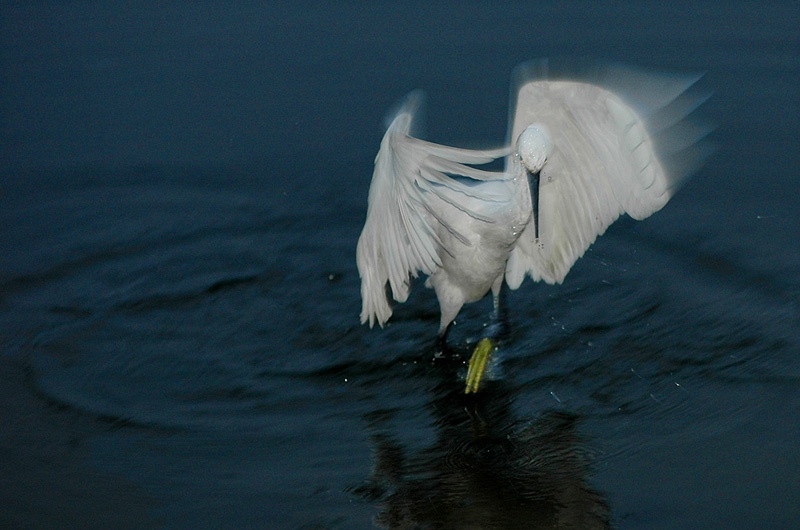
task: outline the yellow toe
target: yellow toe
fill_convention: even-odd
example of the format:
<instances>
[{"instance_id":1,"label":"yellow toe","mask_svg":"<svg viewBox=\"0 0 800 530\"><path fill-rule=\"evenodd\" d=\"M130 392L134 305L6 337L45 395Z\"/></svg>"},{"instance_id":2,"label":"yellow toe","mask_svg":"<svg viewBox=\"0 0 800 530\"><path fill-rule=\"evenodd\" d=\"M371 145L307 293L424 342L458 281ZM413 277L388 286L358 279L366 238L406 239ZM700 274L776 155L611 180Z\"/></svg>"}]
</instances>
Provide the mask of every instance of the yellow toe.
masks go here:
<instances>
[{"instance_id":1,"label":"yellow toe","mask_svg":"<svg viewBox=\"0 0 800 530\"><path fill-rule=\"evenodd\" d=\"M477 392L481 381L485 371L486 365L490 355L495 350L495 345L492 340L488 338L484 338L479 342L474 351L469 362L466 380L466 385L465 394Z\"/></svg>"}]
</instances>

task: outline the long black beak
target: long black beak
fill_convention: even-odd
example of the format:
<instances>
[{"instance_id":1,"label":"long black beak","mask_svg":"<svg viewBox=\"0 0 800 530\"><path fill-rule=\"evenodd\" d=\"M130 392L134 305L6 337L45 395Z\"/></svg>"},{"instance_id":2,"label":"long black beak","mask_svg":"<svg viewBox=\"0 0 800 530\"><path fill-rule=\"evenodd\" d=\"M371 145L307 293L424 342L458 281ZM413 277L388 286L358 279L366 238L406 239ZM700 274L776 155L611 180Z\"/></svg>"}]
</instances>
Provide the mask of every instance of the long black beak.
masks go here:
<instances>
[{"instance_id":1,"label":"long black beak","mask_svg":"<svg viewBox=\"0 0 800 530\"><path fill-rule=\"evenodd\" d=\"M535 238L539 240L539 194L540 172L532 173L526 170L529 182L533 212L533 216L535 233Z\"/></svg>"}]
</instances>

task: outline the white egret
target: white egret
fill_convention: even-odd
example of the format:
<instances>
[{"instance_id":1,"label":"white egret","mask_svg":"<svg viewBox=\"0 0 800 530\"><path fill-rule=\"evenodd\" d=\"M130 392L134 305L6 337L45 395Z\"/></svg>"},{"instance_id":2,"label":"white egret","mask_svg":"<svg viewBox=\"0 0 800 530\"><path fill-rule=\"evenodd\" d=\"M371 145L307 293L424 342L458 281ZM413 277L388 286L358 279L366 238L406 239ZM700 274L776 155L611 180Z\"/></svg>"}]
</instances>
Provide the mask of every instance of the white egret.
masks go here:
<instances>
[{"instance_id":1,"label":"white egret","mask_svg":"<svg viewBox=\"0 0 800 530\"><path fill-rule=\"evenodd\" d=\"M441 309L439 335L442 339L464 304L479 300L492 291L496 317L503 280L512 289L517 289L527 274L535 281L560 284L576 260L623 212L640 221L663 207L695 164L706 129L694 126L686 118L704 99L687 92L700 76L676 76L646 73L619 66L595 66L581 71L554 72L553 62L543 61L521 64L512 83L511 121L506 146L498 149L470 150L439 145L416 138L411 133L421 101L420 92L411 92L391 120L377 155L370 189L367 218L357 246L357 263L361 279L361 322L383 326L392 314L386 284L395 302L406 302L414 278L422 273L429 276L425 285L434 289ZM495 346L491 336L480 341L470 361L466 393L477 391L487 359ZM505 171L495 173L475 167L505 156Z\"/></svg>"}]
</instances>

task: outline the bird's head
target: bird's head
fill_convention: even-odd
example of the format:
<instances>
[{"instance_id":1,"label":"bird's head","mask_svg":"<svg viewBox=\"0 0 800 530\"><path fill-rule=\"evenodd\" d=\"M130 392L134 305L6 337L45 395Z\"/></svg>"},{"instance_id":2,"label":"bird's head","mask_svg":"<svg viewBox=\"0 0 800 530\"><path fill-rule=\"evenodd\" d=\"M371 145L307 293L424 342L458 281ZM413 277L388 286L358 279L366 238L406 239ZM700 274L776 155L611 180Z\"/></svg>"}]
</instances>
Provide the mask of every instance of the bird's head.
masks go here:
<instances>
[{"instance_id":1,"label":"bird's head","mask_svg":"<svg viewBox=\"0 0 800 530\"><path fill-rule=\"evenodd\" d=\"M551 138L549 132L545 126L538 123L534 123L526 128L519 136L517 142L517 151L525 168L532 174L539 173L547 160L552 148Z\"/></svg>"}]
</instances>

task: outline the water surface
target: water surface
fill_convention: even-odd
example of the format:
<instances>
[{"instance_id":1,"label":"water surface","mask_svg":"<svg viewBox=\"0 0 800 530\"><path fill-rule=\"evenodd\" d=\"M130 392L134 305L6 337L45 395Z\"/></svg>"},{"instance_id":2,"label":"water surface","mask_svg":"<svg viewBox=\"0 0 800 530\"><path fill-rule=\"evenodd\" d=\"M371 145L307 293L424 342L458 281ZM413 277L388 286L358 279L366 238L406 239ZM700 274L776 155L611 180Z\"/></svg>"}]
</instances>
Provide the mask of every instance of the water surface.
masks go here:
<instances>
[{"instance_id":1,"label":"water surface","mask_svg":"<svg viewBox=\"0 0 800 530\"><path fill-rule=\"evenodd\" d=\"M121 7L45 3L2 6L3 113L0 201L0 408L0 521L4 527L455 528L605 528L791 528L800 520L800 391L798 169L798 8L790 2L761 3L583 4L549 7L515 3L499 11L476 4L440 7L345 4L139 4ZM383 330L358 326L360 299L354 247L364 219L371 167L386 110L409 89L428 90L428 138L470 146L500 143L506 130L508 78L515 63L545 55L589 55L649 67L706 72L701 88L715 92L701 112L715 125L716 154L664 209L643 223L621 219L580 259L562 286L526 285L509 296L509 335L486 391L471 399L462 395L463 360L488 319L490 301L465 307L451 336L451 352L437 357L434 340L439 314L434 294L419 286Z\"/></svg>"}]
</instances>

